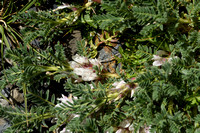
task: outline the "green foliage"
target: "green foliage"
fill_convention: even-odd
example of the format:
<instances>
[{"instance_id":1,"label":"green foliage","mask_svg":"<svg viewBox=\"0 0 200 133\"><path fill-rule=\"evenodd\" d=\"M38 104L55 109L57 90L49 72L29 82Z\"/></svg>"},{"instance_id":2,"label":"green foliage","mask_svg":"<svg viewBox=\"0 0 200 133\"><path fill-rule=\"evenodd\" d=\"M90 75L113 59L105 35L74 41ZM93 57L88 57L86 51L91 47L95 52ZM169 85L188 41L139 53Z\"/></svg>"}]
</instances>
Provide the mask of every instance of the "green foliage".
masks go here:
<instances>
[{"instance_id":1,"label":"green foliage","mask_svg":"<svg viewBox=\"0 0 200 133\"><path fill-rule=\"evenodd\" d=\"M22 83L26 82L27 86L35 83L45 78L49 79L51 75L54 75L59 74L64 72L65 73L71 69L64 54L64 50L61 45L57 44L55 47L55 51L51 48L47 48L46 51L38 51L35 49L29 49L25 46L21 46L21 49L7 50L6 57L12 59L12 61L21 64L20 66L15 66L11 69L6 70L6 75L9 74L6 80L7 80L12 83L14 82L18 84L22 84ZM15 80L12 79L16 78L15 79ZM59 80L61 79L56 79Z\"/></svg>"},{"instance_id":2,"label":"green foliage","mask_svg":"<svg viewBox=\"0 0 200 133\"><path fill-rule=\"evenodd\" d=\"M196 0L125 0L103 0L101 4L76 2L75 6L70 4L71 7L63 9L20 12L14 16L14 20L23 23L21 32L23 36L23 41L17 49L8 49L5 53L5 58L11 62L9 67L0 76L0 86L1 90L18 88L24 94L24 105L20 105L16 102L10 102L14 108L4 107L0 106L0 117L7 118L11 123L11 127L4 132L60 132L65 129L65 130L77 133L84 133L93 132L98 133L111 132L119 132L120 129L124 129L123 122L128 121L126 130L130 130L134 127L134 132L151 132L184 133L199 132L200 116L199 114L200 110L200 44L200 2ZM83 39L77 42L77 53L88 58L91 57L99 57L98 53L100 48L104 49L106 47L113 48L116 42L121 44L118 50L121 58L115 57L117 63L121 63L121 67L117 67L117 74L113 73L108 73L104 67L92 66L92 62L82 63L75 60L79 68L72 68L72 62L69 62L71 57L66 57L65 49L66 37L74 30L80 30ZM95 80L89 81L80 81L81 75L87 67L88 76L91 76L89 71L94 70L99 77ZM39 39L41 48L29 44L35 39ZM36 1L41 4L45 1ZM8 102L10 99L3 96ZM75 74L75 69L80 72ZM29 8L25 5L24 10ZM62 2L58 0L59 4ZM73 10L74 7L78 8Z\"/></svg>"},{"instance_id":3,"label":"green foliage","mask_svg":"<svg viewBox=\"0 0 200 133\"><path fill-rule=\"evenodd\" d=\"M85 40L80 40L82 41L77 42L77 50L78 54L84 56L88 56L89 48L88 48Z\"/></svg>"},{"instance_id":4,"label":"green foliage","mask_svg":"<svg viewBox=\"0 0 200 133\"><path fill-rule=\"evenodd\" d=\"M20 19L24 24L28 25L28 27L24 27L21 32L25 38L24 37L24 42L25 44L29 44L32 41L37 38L41 38L40 42L44 44L50 42L54 37L59 35L63 32L62 31L61 29L55 32L54 29L57 26L64 23L57 22L57 18L58 19L62 18L60 17L53 12L48 12L42 11L38 12L32 11L30 11L26 13L22 13L15 17L15 19Z\"/></svg>"},{"instance_id":5,"label":"green foliage","mask_svg":"<svg viewBox=\"0 0 200 133\"><path fill-rule=\"evenodd\" d=\"M0 15L1 17L0 22L3 24L0 27L1 38L2 44L3 46L3 43L5 44L7 48L10 48L11 45L16 47L17 46L19 45L19 41L21 41L21 35L18 31L17 32L18 28L15 24L15 20L12 17L13 14L22 13L29 9L36 1L37 0L35 0L28 2L20 1L22 2L17 1L15 2L12 0L6 0L1 3L1 8ZM1 54L3 51L3 47L2 45L1 48ZM21 4L25 4L24 5L22 8ZM21 6L18 6L19 5Z\"/></svg>"},{"instance_id":6,"label":"green foliage","mask_svg":"<svg viewBox=\"0 0 200 133\"><path fill-rule=\"evenodd\" d=\"M154 130L157 132L166 132L164 131L173 132L185 132L187 128L193 128L194 125L190 124L190 119L195 116L197 112L195 111L198 107L198 97L195 96L199 94L198 93L199 84L197 80L199 80L199 63L193 61L191 65L186 63L191 59L177 58L173 60L172 59L172 63L167 63L162 66L162 70L156 67L148 67L146 72L138 76L135 82L139 83L140 88L137 89L135 97L133 104L136 108L129 114L133 113L136 117L140 117L144 118L139 121L145 123L152 126L152 130ZM135 124L137 125L138 120Z\"/></svg>"}]
</instances>

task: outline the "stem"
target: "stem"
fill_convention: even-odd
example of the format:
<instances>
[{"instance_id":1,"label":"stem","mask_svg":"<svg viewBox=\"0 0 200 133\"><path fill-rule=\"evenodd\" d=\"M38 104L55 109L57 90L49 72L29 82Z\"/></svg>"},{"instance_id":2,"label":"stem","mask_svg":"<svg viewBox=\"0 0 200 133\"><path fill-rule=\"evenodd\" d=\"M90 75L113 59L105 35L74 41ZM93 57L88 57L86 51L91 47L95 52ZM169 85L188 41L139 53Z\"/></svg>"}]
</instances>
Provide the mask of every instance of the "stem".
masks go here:
<instances>
[{"instance_id":1,"label":"stem","mask_svg":"<svg viewBox=\"0 0 200 133\"><path fill-rule=\"evenodd\" d=\"M23 87L23 91L25 104L25 108L26 118L26 123L28 128L28 116L27 113L28 113L27 109L28 111L27 107L27 103L26 90L26 86L24 82Z\"/></svg>"},{"instance_id":2,"label":"stem","mask_svg":"<svg viewBox=\"0 0 200 133\"><path fill-rule=\"evenodd\" d=\"M180 17L179 22L184 24L188 24L192 23L190 20L181 18Z\"/></svg>"},{"instance_id":3,"label":"stem","mask_svg":"<svg viewBox=\"0 0 200 133\"><path fill-rule=\"evenodd\" d=\"M191 24L192 22L192 21L187 19L181 18L179 18L178 21L183 24ZM170 21L176 21L178 19L173 17L168 19L172 20Z\"/></svg>"}]
</instances>

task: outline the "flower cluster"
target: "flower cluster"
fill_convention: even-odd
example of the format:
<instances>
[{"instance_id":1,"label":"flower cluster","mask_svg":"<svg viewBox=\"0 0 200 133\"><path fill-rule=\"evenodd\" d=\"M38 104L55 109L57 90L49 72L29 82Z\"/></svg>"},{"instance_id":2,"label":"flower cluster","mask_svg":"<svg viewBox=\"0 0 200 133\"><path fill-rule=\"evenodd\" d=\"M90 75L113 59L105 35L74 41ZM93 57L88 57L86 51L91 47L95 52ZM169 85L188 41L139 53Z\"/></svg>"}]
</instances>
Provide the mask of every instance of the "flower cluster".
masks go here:
<instances>
[{"instance_id":1,"label":"flower cluster","mask_svg":"<svg viewBox=\"0 0 200 133\"><path fill-rule=\"evenodd\" d=\"M153 65L154 66L162 66L165 62L169 62L173 59L170 57L162 57L164 56L168 56L170 55L166 52L162 50L158 50L160 51L157 51L157 55L153 55L152 61L153 60L154 60ZM174 57L177 58L177 56Z\"/></svg>"},{"instance_id":2,"label":"flower cluster","mask_svg":"<svg viewBox=\"0 0 200 133\"><path fill-rule=\"evenodd\" d=\"M99 60L95 59L89 59L85 57L81 56L80 56L77 54L71 58L74 60L69 62L71 67L73 68L73 72L82 78L76 80L79 82L82 81L90 81L97 80L99 78L99 74L94 68L96 65L99 69L101 65L101 64Z\"/></svg>"},{"instance_id":3,"label":"flower cluster","mask_svg":"<svg viewBox=\"0 0 200 133\"><path fill-rule=\"evenodd\" d=\"M77 97L73 97L71 93L68 97L63 95L62 93L62 97L57 99L62 102L58 104L54 107L57 108L62 108L66 105L71 106L69 105L74 103L73 99L74 100L77 100ZM72 119L76 117L79 117L79 115L75 114L71 114L70 119Z\"/></svg>"},{"instance_id":4,"label":"flower cluster","mask_svg":"<svg viewBox=\"0 0 200 133\"><path fill-rule=\"evenodd\" d=\"M132 119L126 119L124 120L120 123L116 132L117 133L127 133L134 132L134 129L132 124L130 123L132 123Z\"/></svg>"},{"instance_id":5,"label":"flower cluster","mask_svg":"<svg viewBox=\"0 0 200 133\"><path fill-rule=\"evenodd\" d=\"M133 95L135 91L136 87L137 89L137 84L127 83L123 80L119 80L121 81L117 81L112 84L113 88L112 87L109 91L109 96L112 97L113 97L114 101L115 101L123 97L123 96L128 94L129 95L130 93L130 97L133 97ZM135 81L135 78L134 79Z\"/></svg>"},{"instance_id":6,"label":"flower cluster","mask_svg":"<svg viewBox=\"0 0 200 133\"><path fill-rule=\"evenodd\" d=\"M71 131L66 129L67 128L63 128L63 130L58 133L73 133Z\"/></svg>"},{"instance_id":7,"label":"flower cluster","mask_svg":"<svg viewBox=\"0 0 200 133\"><path fill-rule=\"evenodd\" d=\"M114 133L130 133L134 132L139 133L150 133L151 126L146 126L146 124L143 128L142 126L138 131L135 131L135 130L132 123L133 121L133 119L126 119L124 120L119 124L116 132Z\"/></svg>"},{"instance_id":8,"label":"flower cluster","mask_svg":"<svg viewBox=\"0 0 200 133\"><path fill-rule=\"evenodd\" d=\"M64 104L68 105L69 107L71 102L72 105L74 102L73 99L75 100L77 99L77 97L73 97L73 98L72 100L72 96L71 93L68 97L63 95L62 93L62 97L57 99L62 102L60 102L60 103L55 106L55 108L63 108ZM79 117L79 115L75 114L70 114L69 120L72 120L74 118ZM71 131L65 128L61 131L59 132L61 133L73 133Z\"/></svg>"},{"instance_id":9,"label":"flower cluster","mask_svg":"<svg viewBox=\"0 0 200 133\"><path fill-rule=\"evenodd\" d=\"M62 93L62 97L57 99L62 102L58 104L54 107L61 107L62 108L63 103L66 103L64 104L69 105L69 103L72 103L73 105L73 101L71 93L68 98L66 95L65 97ZM77 98L78 97L74 97L75 101Z\"/></svg>"},{"instance_id":10,"label":"flower cluster","mask_svg":"<svg viewBox=\"0 0 200 133\"><path fill-rule=\"evenodd\" d=\"M58 108L56 107L63 108L64 104L70 106L70 104L73 104L75 102L72 100L75 99L73 100L77 100L77 97L73 97L74 98L72 99L72 95L70 94L68 97L63 95L62 93L62 97L57 99L62 102L58 104L54 107ZM70 118L72 119L76 117L79 117L79 115L75 114L71 114L71 117Z\"/></svg>"}]
</instances>

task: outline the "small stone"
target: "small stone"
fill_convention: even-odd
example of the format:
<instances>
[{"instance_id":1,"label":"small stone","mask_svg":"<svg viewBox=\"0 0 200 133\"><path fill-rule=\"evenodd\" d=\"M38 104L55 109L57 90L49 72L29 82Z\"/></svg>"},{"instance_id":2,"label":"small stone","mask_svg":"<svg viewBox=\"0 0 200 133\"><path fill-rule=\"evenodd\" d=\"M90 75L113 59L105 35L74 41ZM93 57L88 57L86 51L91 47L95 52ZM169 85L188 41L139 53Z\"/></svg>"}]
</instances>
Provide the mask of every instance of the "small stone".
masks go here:
<instances>
[{"instance_id":1,"label":"small stone","mask_svg":"<svg viewBox=\"0 0 200 133\"><path fill-rule=\"evenodd\" d=\"M5 119L0 118L0 126L3 126L8 122L4 120Z\"/></svg>"},{"instance_id":2,"label":"small stone","mask_svg":"<svg viewBox=\"0 0 200 133\"><path fill-rule=\"evenodd\" d=\"M76 46L77 42L77 41L81 41L82 39L81 32L78 30L74 30L72 34L71 35L70 40L68 40L69 42L69 47L71 50L72 55L74 55L77 51L77 44Z\"/></svg>"},{"instance_id":3,"label":"small stone","mask_svg":"<svg viewBox=\"0 0 200 133\"><path fill-rule=\"evenodd\" d=\"M104 67L105 68L110 72L113 73L117 72L116 71L117 66L121 66L119 65L118 65L116 60L115 57L115 56L119 57L121 56L118 50L118 48L122 45L117 43L112 43L113 47L108 46L104 46L98 51L99 53L98 59L100 60Z\"/></svg>"},{"instance_id":4,"label":"small stone","mask_svg":"<svg viewBox=\"0 0 200 133\"><path fill-rule=\"evenodd\" d=\"M9 103L4 99L0 99L0 105L3 107L5 107L9 105Z\"/></svg>"},{"instance_id":5,"label":"small stone","mask_svg":"<svg viewBox=\"0 0 200 133\"><path fill-rule=\"evenodd\" d=\"M5 97L8 97L7 93L5 92L8 91L8 88L5 88L5 91L3 88L2 93Z\"/></svg>"},{"instance_id":6,"label":"small stone","mask_svg":"<svg viewBox=\"0 0 200 133\"><path fill-rule=\"evenodd\" d=\"M2 118L0 118L0 133L3 133L7 128L11 126L9 123L10 122L8 122Z\"/></svg>"},{"instance_id":7,"label":"small stone","mask_svg":"<svg viewBox=\"0 0 200 133\"><path fill-rule=\"evenodd\" d=\"M22 92L21 94L18 90L19 89L14 88L16 89L11 90L11 95L13 98L15 100L20 103L22 103L24 101L24 97Z\"/></svg>"}]
</instances>

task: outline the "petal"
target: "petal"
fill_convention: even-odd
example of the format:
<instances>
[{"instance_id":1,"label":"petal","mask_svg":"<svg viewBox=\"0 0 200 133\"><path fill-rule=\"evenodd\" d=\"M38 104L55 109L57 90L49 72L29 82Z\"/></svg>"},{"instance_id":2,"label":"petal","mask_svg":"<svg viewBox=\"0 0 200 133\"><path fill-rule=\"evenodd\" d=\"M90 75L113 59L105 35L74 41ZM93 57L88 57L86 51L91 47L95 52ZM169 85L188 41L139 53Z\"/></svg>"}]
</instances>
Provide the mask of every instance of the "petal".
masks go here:
<instances>
[{"instance_id":1,"label":"petal","mask_svg":"<svg viewBox=\"0 0 200 133\"><path fill-rule=\"evenodd\" d=\"M175 59L179 57L175 56L173 57L168 58L168 62L171 62L172 59Z\"/></svg>"},{"instance_id":2,"label":"petal","mask_svg":"<svg viewBox=\"0 0 200 133\"><path fill-rule=\"evenodd\" d=\"M92 72L93 73L88 73L90 72L86 73L83 75L82 74L82 79L85 81L90 81L94 80L98 78L98 75L97 74Z\"/></svg>"},{"instance_id":3,"label":"petal","mask_svg":"<svg viewBox=\"0 0 200 133\"><path fill-rule=\"evenodd\" d=\"M158 61L154 61L153 64L153 66L161 66L164 62L159 60Z\"/></svg>"},{"instance_id":4,"label":"petal","mask_svg":"<svg viewBox=\"0 0 200 133\"><path fill-rule=\"evenodd\" d=\"M125 129L121 129L121 128L117 130L116 133L125 133L127 131Z\"/></svg>"},{"instance_id":5,"label":"petal","mask_svg":"<svg viewBox=\"0 0 200 133\"><path fill-rule=\"evenodd\" d=\"M132 123L129 127L129 131L130 131L134 132L134 128Z\"/></svg>"},{"instance_id":6,"label":"petal","mask_svg":"<svg viewBox=\"0 0 200 133\"><path fill-rule=\"evenodd\" d=\"M61 98L58 98L58 100L65 103L67 100L68 102L68 97L63 95L63 93Z\"/></svg>"},{"instance_id":7,"label":"petal","mask_svg":"<svg viewBox=\"0 0 200 133\"><path fill-rule=\"evenodd\" d=\"M122 121L119 126L120 127L124 128L128 128L130 125L132 120L130 119L126 119Z\"/></svg>"},{"instance_id":8,"label":"petal","mask_svg":"<svg viewBox=\"0 0 200 133\"><path fill-rule=\"evenodd\" d=\"M144 129L145 133L150 133L151 126L150 128L150 126L146 127L146 125Z\"/></svg>"},{"instance_id":9,"label":"petal","mask_svg":"<svg viewBox=\"0 0 200 133\"><path fill-rule=\"evenodd\" d=\"M153 55L152 61L153 60L157 61L155 60L161 60L163 58L157 55Z\"/></svg>"},{"instance_id":10,"label":"petal","mask_svg":"<svg viewBox=\"0 0 200 133\"><path fill-rule=\"evenodd\" d=\"M95 59L89 59L89 62L94 66L100 66L101 64L99 60Z\"/></svg>"},{"instance_id":11,"label":"petal","mask_svg":"<svg viewBox=\"0 0 200 133\"><path fill-rule=\"evenodd\" d=\"M131 99L133 97L135 90L133 88L131 91Z\"/></svg>"},{"instance_id":12,"label":"petal","mask_svg":"<svg viewBox=\"0 0 200 133\"><path fill-rule=\"evenodd\" d=\"M61 133L65 133L66 132L66 128L63 128L63 130L59 132Z\"/></svg>"},{"instance_id":13,"label":"petal","mask_svg":"<svg viewBox=\"0 0 200 133\"><path fill-rule=\"evenodd\" d=\"M73 71L74 73L80 76L81 76L88 72L88 70L84 68L75 68Z\"/></svg>"},{"instance_id":14,"label":"petal","mask_svg":"<svg viewBox=\"0 0 200 133\"><path fill-rule=\"evenodd\" d=\"M93 84L89 84L89 85L92 91L94 88Z\"/></svg>"},{"instance_id":15,"label":"petal","mask_svg":"<svg viewBox=\"0 0 200 133\"><path fill-rule=\"evenodd\" d=\"M74 68L72 69L79 67L80 67L80 63L79 65L78 63L74 61L70 61L69 63L71 68Z\"/></svg>"},{"instance_id":16,"label":"petal","mask_svg":"<svg viewBox=\"0 0 200 133\"><path fill-rule=\"evenodd\" d=\"M66 128L65 128L61 131L59 132L62 133L73 133L71 131L67 129L66 131Z\"/></svg>"},{"instance_id":17,"label":"petal","mask_svg":"<svg viewBox=\"0 0 200 133\"><path fill-rule=\"evenodd\" d=\"M89 62L87 58L82 56L79 56L77 53L76 55L71 58L76 62L80 64L84 64Z\"/></svg>"},{"instance_id":18,"label":"petal","mask_svg":"<svg viewBox=\"0 0 200 133\"><path fill-rule=\"evenodd\" d=\"M56 104L55 108L61 108L60 104Z\"/></svg>"},{"instance_id":19,"label":"petal","mask_svg":"<svg viewBox=\"0 0 200 133\"><path fill-rule=\"evenodd\" d=\"M62 5L60 6L59 6L55 9L58 10L66 8L69 8L71 6L69 5Z\"/></svg>"},{"instance_id":20,"label":"petal","mask_svg":"<svg viewBox=\"0 0 200 133\"><path fill-rule=\"evenodd\" d=\"M65 133L73 133L69 130L66 130Z\"/></svg>"},{"instance_id":21,"label":"petal","mask_svg":"<svg viewBox=\"0 0 200 133\"><path fill-rule=\"evenodd\" d=\"M61 103L69 104L68 103L68 102L73 103L72 96L70 93L69 97L65 96L62 94L62 97L57 99L60 101L61 101Z\"/></svg>"},{"instance_id":22,"label":"petal","mask_svg":"<svg viewBox=\"0 0 200 133\"><path fill-rule=\"evenodd\" d=\"M118 82L115 82L111 85L115 87L115 89L122 89L126 84L127 83L123 80L122 80Z\"/></svg>"}]
</instances>

